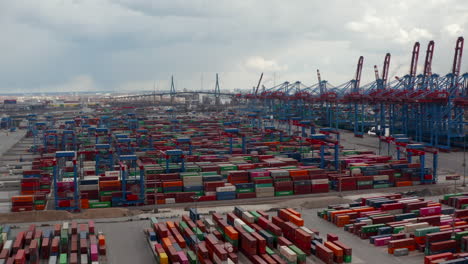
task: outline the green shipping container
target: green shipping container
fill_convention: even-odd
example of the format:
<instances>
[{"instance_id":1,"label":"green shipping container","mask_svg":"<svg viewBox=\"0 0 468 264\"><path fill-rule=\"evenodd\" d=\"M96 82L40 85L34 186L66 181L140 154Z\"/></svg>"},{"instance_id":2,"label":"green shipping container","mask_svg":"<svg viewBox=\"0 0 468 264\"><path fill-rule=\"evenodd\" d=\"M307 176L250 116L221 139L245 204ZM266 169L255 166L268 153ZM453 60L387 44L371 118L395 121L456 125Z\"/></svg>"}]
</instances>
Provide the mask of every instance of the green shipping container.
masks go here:
<instances>
[{"instance_id":1,"label":"green shipping container","mask_svg":"<svg viewBox=\"0 0 468 264\"><path fill-rule=\"evenodd\" d=\"M364 226L361 228L361 232L364 233L368 233L377 232L378 228L385 226L385 224L375 224L371 225Z\"/></svg>"},{"instance_id":2,"label":"green shipping container","mask_svg":"<svg viewBox=\"0 0 468 264\"><path fill-rule=\"evenodd\" d=\"M112 196L112 194L116 191L99 191L99 196Z\"/></svg>"},{"instance_id":3,"label":"green shipping container","mask_svg":"<svg viewBox=\"0 0 468 264\"><path fill-rule=\"evenodd\" d=\"M267 183L263 184L256 184L255 187L256 188L271 187L273 187L273 184L271 183Z\"/></svg>"},{"instance_id":4,"label":"green shipping container","mask_svg":"<svg viewBox=\"0 0 468 264\"><path fill-rule=\"evenodd\" d=\"M196 264L197 262L197 257L195 253L193 251L189 250L188 252L187 250L187 256L190 264Z\"/></svg>"},{"instance_id":5,"label":"green shipping container","mask_svg":"<svg viewBox=\"0 0 468 264\"><path fill-rule=\"evenodd\" d=\"M253 229L247 225L242 225L242 228L249 233L253 233L254 231L254 229Z\"/></svg>"},{"instance_id":6,"label":"green shipping container","mask_svg":"<svg viewBox=\"0 0 468 264\"><path fill-rule=\"evenodd\" d=\"M255 192L255 189L253 188L245 188L241 189L236 189L236 192L239 193L248 193Z\"/></svg>"},{"instance_id":7,"label":"green shipping container","mask_svg":"<svg viewBox=\"0 0 468 264\"><path fill-rule=\"evenodd\" d=\"M283 196L292 195L294 194L293 191L276 191L275 194L275 196Z\"/></svg>"},{"instance_id":8,"label":"green shipping container","mask_svg":"<svg viewBox=\"0 0 468 264\"><path fill-rule=\"evenodd\" d=\"M398 226L400 227L394 227L393 232L393 234L397 234L403 232L404 232L404 227L402 226Z\"/></svg>"},{"instance_id":9,"label":"green shipping container","mask_svg":"<svg viewBox=\"0 0 468 264\"><path fill-rule=\"evenodd\" d=\"M67 255L66 253L62 253L61 255L60 253L59 262L61 264L66 264L68 263L67 259Z\"/></svg>"},{"instance_id":10,"label":"green shipping container","mask_svg":"<svg viewBox=\"0 0 468 264\"><path fill-rule=\"evenodd\" d=\"M273 250L268 247L266 247L266 253L271 256L271 255L275 255L276 254Z\"/></svg>"},{"instance_id":11,"label":"green shipping container","mask_svg":"<svg viewBox=\"0 0 468 264\"><path fill-rule=\"evenodd\" d=\"M294 245L288 247L291 249L295 254L296 252L298 262L304 262L305 264L306 258L306 254L296 246Z\"/></svg>"},{"instance_id":12,"label":"green shipping container","mask_svg":"<svg viewBox=\"0 0 468 264\"><path fill-rule=\"evenodd\" d=\"M262 216L255 211L250 211L250 213L253 217L254 215L254 221L257 222L258 218Z\"/></svg>"},{"instance_id":13,"label":"green shipping container","mask_svg":"<svg viewBox=\"0 0 468 264\"><path fill-rule=\"evenodd\" d=\"M387 188L391 187L391 184L375 184L373 185L374 189L383 188Z\"/></svg>"},{"instance_id":14,"label":"green shipping container","mask_svg":"<svg viewBox=\"0 0 468 264\"><path fill-rule=\"evenodd\" d=\"M440 227L436 226L435 227L431 227L416 229L414 234L415 234L416 237L426 236L428 234L438 232L440 231Z\"/></svg>"},{"instance_id":15,"label":"green shipping container","mask_svg":"<svg viewBox=\"0 0 468 264\"><path fill-rule=\"evenodd\" d=\"M352 256L350 255L344 255L344 262L347 263L351 263L352 261Z\"/></svg>"},{"instance_id":16,"label":"green shipping container","mask_svg":"<svg viewBox=\"0 0 468 264\"><path fill-rule=\"evenodd\" d=\"M89 202L89 208L107 208L111 207L111 202Z\"/></svg>"}]
</instances>

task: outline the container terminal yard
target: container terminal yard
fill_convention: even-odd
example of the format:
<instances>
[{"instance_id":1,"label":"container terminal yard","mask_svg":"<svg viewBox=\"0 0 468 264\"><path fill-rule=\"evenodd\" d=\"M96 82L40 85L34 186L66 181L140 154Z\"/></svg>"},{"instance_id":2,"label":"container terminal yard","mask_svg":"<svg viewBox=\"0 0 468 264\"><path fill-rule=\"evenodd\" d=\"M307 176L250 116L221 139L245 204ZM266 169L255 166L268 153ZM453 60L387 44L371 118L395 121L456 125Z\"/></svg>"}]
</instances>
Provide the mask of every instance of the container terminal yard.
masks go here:
<instances>
[{"instance_id":1,"label":"container terminal yard","mask_svg":"<svg viewBox=\"0 0 468 264\"><path fill-rule=\"evenodd\" d=\"M376 80L361 85L361 73L367 69L363 55L357 58L356 68L350 71L351 80L335 87L325 77L328 73L316 70L317 82L311 86L299 81L287 81L269 86L264 80L270 77L260 71L252 89L227 90L222 87L223 74L214 74L211 89L185 89L177 86L177 76L168 76L168 87L150 92L68 92L9 95L0 95L0 263L48 263L53 264L118 263L212 263L297 264L308 263L408 263L443 264L468 263L468 191L466 187L466 146L468 126L468 73L462 73L463 37L454 38L450 68L440 73L433 72L432 60L436 43L430 40L424 52L422 42L415 42L408 54L408 71L402 76L390 76L392 54L382 54L383 65L371 67Z\"/></svg>"}]
</instances>

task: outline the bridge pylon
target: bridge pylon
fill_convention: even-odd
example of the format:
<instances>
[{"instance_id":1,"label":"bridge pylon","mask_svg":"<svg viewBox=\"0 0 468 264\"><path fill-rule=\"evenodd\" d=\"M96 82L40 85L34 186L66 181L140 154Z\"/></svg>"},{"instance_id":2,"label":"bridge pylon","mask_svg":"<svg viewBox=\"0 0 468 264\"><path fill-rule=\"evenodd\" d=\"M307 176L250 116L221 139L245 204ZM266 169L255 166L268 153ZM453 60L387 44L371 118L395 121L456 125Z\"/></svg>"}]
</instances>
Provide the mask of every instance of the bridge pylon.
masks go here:
<instances>
[{"instance_id":1,"label":"bridge pylon","mask_svg":"<svg viewBox=\"0 0 468 264\"><path fill-rule=\"evenodd\" d=\"M215 96L215 105L218 106L220 105L220 96L221 92L220 91L219 82L218 73L216 73L216 81L214 94Z\"/></svg>"},{"instance_id":2,"label":"bridge pylon","mask_svg":"<svg viewBox=\"0 0 468 264\"><path fill-rule=\"evenodd\" d=\"M171 85L170 90L171 104L175 103L174 102L175 97L176 95L176 91L175 89L173 76L171 76Z\"/></svg>"}]
</instances>

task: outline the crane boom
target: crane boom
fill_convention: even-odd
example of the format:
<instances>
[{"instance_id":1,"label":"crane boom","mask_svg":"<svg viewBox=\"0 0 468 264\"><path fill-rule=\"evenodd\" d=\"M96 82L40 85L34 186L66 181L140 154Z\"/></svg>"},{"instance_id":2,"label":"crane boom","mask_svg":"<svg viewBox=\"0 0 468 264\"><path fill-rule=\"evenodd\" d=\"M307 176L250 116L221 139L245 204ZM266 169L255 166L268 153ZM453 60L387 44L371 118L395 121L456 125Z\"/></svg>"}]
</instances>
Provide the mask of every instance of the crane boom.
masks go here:
<instances>
[{"instance_id":1,"label":"crane boom","mask_svg":"<svg viewBox=\"0 0 468 264\"><path fill-rule=\"evenodd\" d=\"M427 50L426 51L426 55L424 67L424 75L425 77L431 75L432 60L434 51L434 42L432 39L428 44Z\"/></svg>"},{"instance_id":2,"label":"crane boom","mask_svg":"<svg viewBox=\"0 0 468 264\"><path fill-rule=\"evenodd\" d=\"M320 93L321 95L325 93L321 78L321 75L319 69L317 69L317 75L319 87L320 89Z\"/></svg>"},{"instance_id":3,"label":"crane boom","mask_svg":"<svg viewBox=\"0 0 468 264\"><path fill-rule=\"evenodd\" d=\"M355 92L358 92L360 86L360 82L362 70L364 57L362 56L360 56L358 62L356 71L354 87Z\"/></svg>"},{"instance_id":4,"label":"crane boom","mask_svg":"<svg viewBox=\"0 0 468 264\"><path fill-rule=\"evenodd\" d=\"M464 43L464 39L463 37L459 37L457 40L455 50L454 60L453 63L452 72L455 77L458 77L460 71L462 60L462 55Z\"/></svg>"},{"instance_id":5,"label":"crane boom","mask_svg":"<svg viewBox=\"0 0 468 264\"><path fill-rule=\"evenodd\" d=\"M412 57L411 61L410 76L413 77L416 75L417 67L418 58L419 54L420 43L418 42L416 42L413 47Z\"/></svg>"},{"instance_id":6,"label":"crane boom","mask_svg":"<svg viewBox=\"0 0 468 264\"><path fill-rule=\"evenodd\" d=\"M257 85L255 90L255 94L254 95L256 96L258 92L259 87L261 83L263 76L263 72L262 72Z\"/></svg>"},{"instance_id":7,"label":"crane boom","mask_svg":"<svg viewBox=\"0 0 468 264\"><path fill-rule=\"evenodd\" d=\"M389 67L390 66L391 54L389 53L387 53L385 57L384 62L382 76L383 85L385 88L386 83L388 79Z\"/></svg>"}]
</instances>

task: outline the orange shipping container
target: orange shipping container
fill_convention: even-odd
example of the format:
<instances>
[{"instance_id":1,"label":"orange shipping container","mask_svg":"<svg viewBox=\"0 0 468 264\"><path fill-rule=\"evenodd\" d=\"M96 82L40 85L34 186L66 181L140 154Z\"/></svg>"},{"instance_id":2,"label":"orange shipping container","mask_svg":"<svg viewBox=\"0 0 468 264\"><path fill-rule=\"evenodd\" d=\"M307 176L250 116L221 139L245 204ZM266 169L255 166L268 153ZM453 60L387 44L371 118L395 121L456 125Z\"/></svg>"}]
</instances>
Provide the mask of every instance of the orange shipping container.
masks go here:
<instances>
[{"instance_id":1,"label":"orange shipping container","mask_svg":"<svg viewBox=\"0 0 468 264\"><path fill-rule=\"evenodd\" d=\"M186 242L185 240L181 235L177 234L175 238L177 242L178 245L182 248L186 248Z\"/></svg>"},{"instance_id":2,"label":"orange shipping container","mask_svg":"<svg viewBox=\"0 0 468 264\"><path fill-rule=\"evenodd\" d=\"M101 246L105 246L106 242L105 244L105 236L103 235L99 235L98 237L99 245Z\"/></svg>"},{"instance_id":3,"label":"orange shipping container","mask_svg":"<svg viewBox=\"0 0 468 264\"><path fill-rule=\"evenodd\" d=\"M293 209L291 208L287 208L286 210L290 212L292 214L298 217L301 217L301 214Z\"/></svg>"},{"instance_id":4,"label":"orange shipping container","mask_svg":"<svg viewBox=\"0 0 468 264\"><path fill-rule=\"evenodd\" d=\"M336 256L343 256L343 249L339 247L333 243L329 241L326 241L324 245L328 248L334 252L332 253Z\"/></svg>"},{"instance_id":5,"label":"orange shipping container","mask_svg":"<svg viewBox=\"0 0 468 264\"><path fill-rule=\"evenodd\" d=\"M350 220L350 219L349 215L338 215L337 218L336 225L339 227L343 227L348 224L349 224Z\"/></svg>"},{"instance_id":6,"label":"orange shipping container","mask_svg":"<svg viewBox=\"0 0 468 264\"><path fill-rule=\"evenodd\" d=\"M353 210L349 210L347 209L345 210L339 210L330 212L330 221L331 219L332 223L335 223L336 225L336 216L339 215L345 214L353 212Z\"/></svg>"},{"instance_id":7,"label":"orange shipping container","mask_svg":"<svg viewBox=\"0 0 468 264\"><path fill-rule=\"evenodd\" d=\"M81 199L81 208L86 209L90 208L89 207L89 200L87 199Z\"/></svg>"},{"instance_id":8,"label":"orange shipping container","mask_svg":"<svg viewBox=\"0 0 468 264\"><path fill-rule=\"evenodd\" d=\"M290 170L289 173L291 177L300 176L308 176L308 171L306 170Z\"/></svg>"},{"instance_id":9,"label":"orange shipping container","mask_svg":"<svg viewBox=\"0 0 468 264\"><path fill-rule=\"evenodd\" d=\"M304 220L301 218L291 214L289 217L289 221L298 226L304 226Z\"/></svg>"},{"instance_id":10,"label":"orange shipping container","mask_svg":"<svg viewBox=\"0 0 468 264\"><path fill-rule=\"evenodd\" d=\"M412 186L412 181L397 181L396 183L396 187L401 187Z\"/></svg>"},{"instance_id":11,"label":"orange shipping container","mask_svg":"<svg viewBox=\"0 0 468 264\"><path fill-rule=\"evenodd\" d=\"M238 238L238 232L231 226L227 226L224 231L229 238L233 240L238 240L239 236Z\"/></svg>"},{"instance_id":12,"label":"orange shipping container","mask_svg":"<svg viewBox=\"0 0 468 264\"><path fill-rule=\"evenodd\" d=\"M35 210L45 210L45 205L43 205L37 204L39 205L35 205Z\"/></svg>"},{"instance_id":13,"label":"orange shipping container","mask_svg":"<svg viewBox=\"0 0 468 264\"><path fill-rule=\"evenodd\" d=\"M175 228L175 226L174 222L170 221L168 221L167 220L166 225L168 229Z\"/></svg>"},{"instance_id":14,"label":"orange shipping container","mask_svg":"<svg viewBox=\"0 0 468 264\"><path fill-rule=\"evenodd\" d=\"M172 245L172 244L171 240L167 237L163 238L162 239L162 243L164 248L167 249L168 247L168 246Z\"/></svg>"},{"instance_id":15,"label":"orange shipping container","mask_svg":"<svg viewBox=\"0 0 468 264\"><path fill-rule=\"evenodd\" d=\"M33 196L31 195L24 195L20 196L14 196L11 198L13 203L16 202L33 202Z\"/></svg>"},{"instance_id":16,"label":"orange shipping container","mask_svg":"<svg viewBox=\"0 0 468 264\"><path fill-rule=\"evenodd\" d=\"M121 182L117 180L113 180L115 181L100 181L99 184L100 187L119 187L121 186Z\"/></svg>"}]
</instances>

